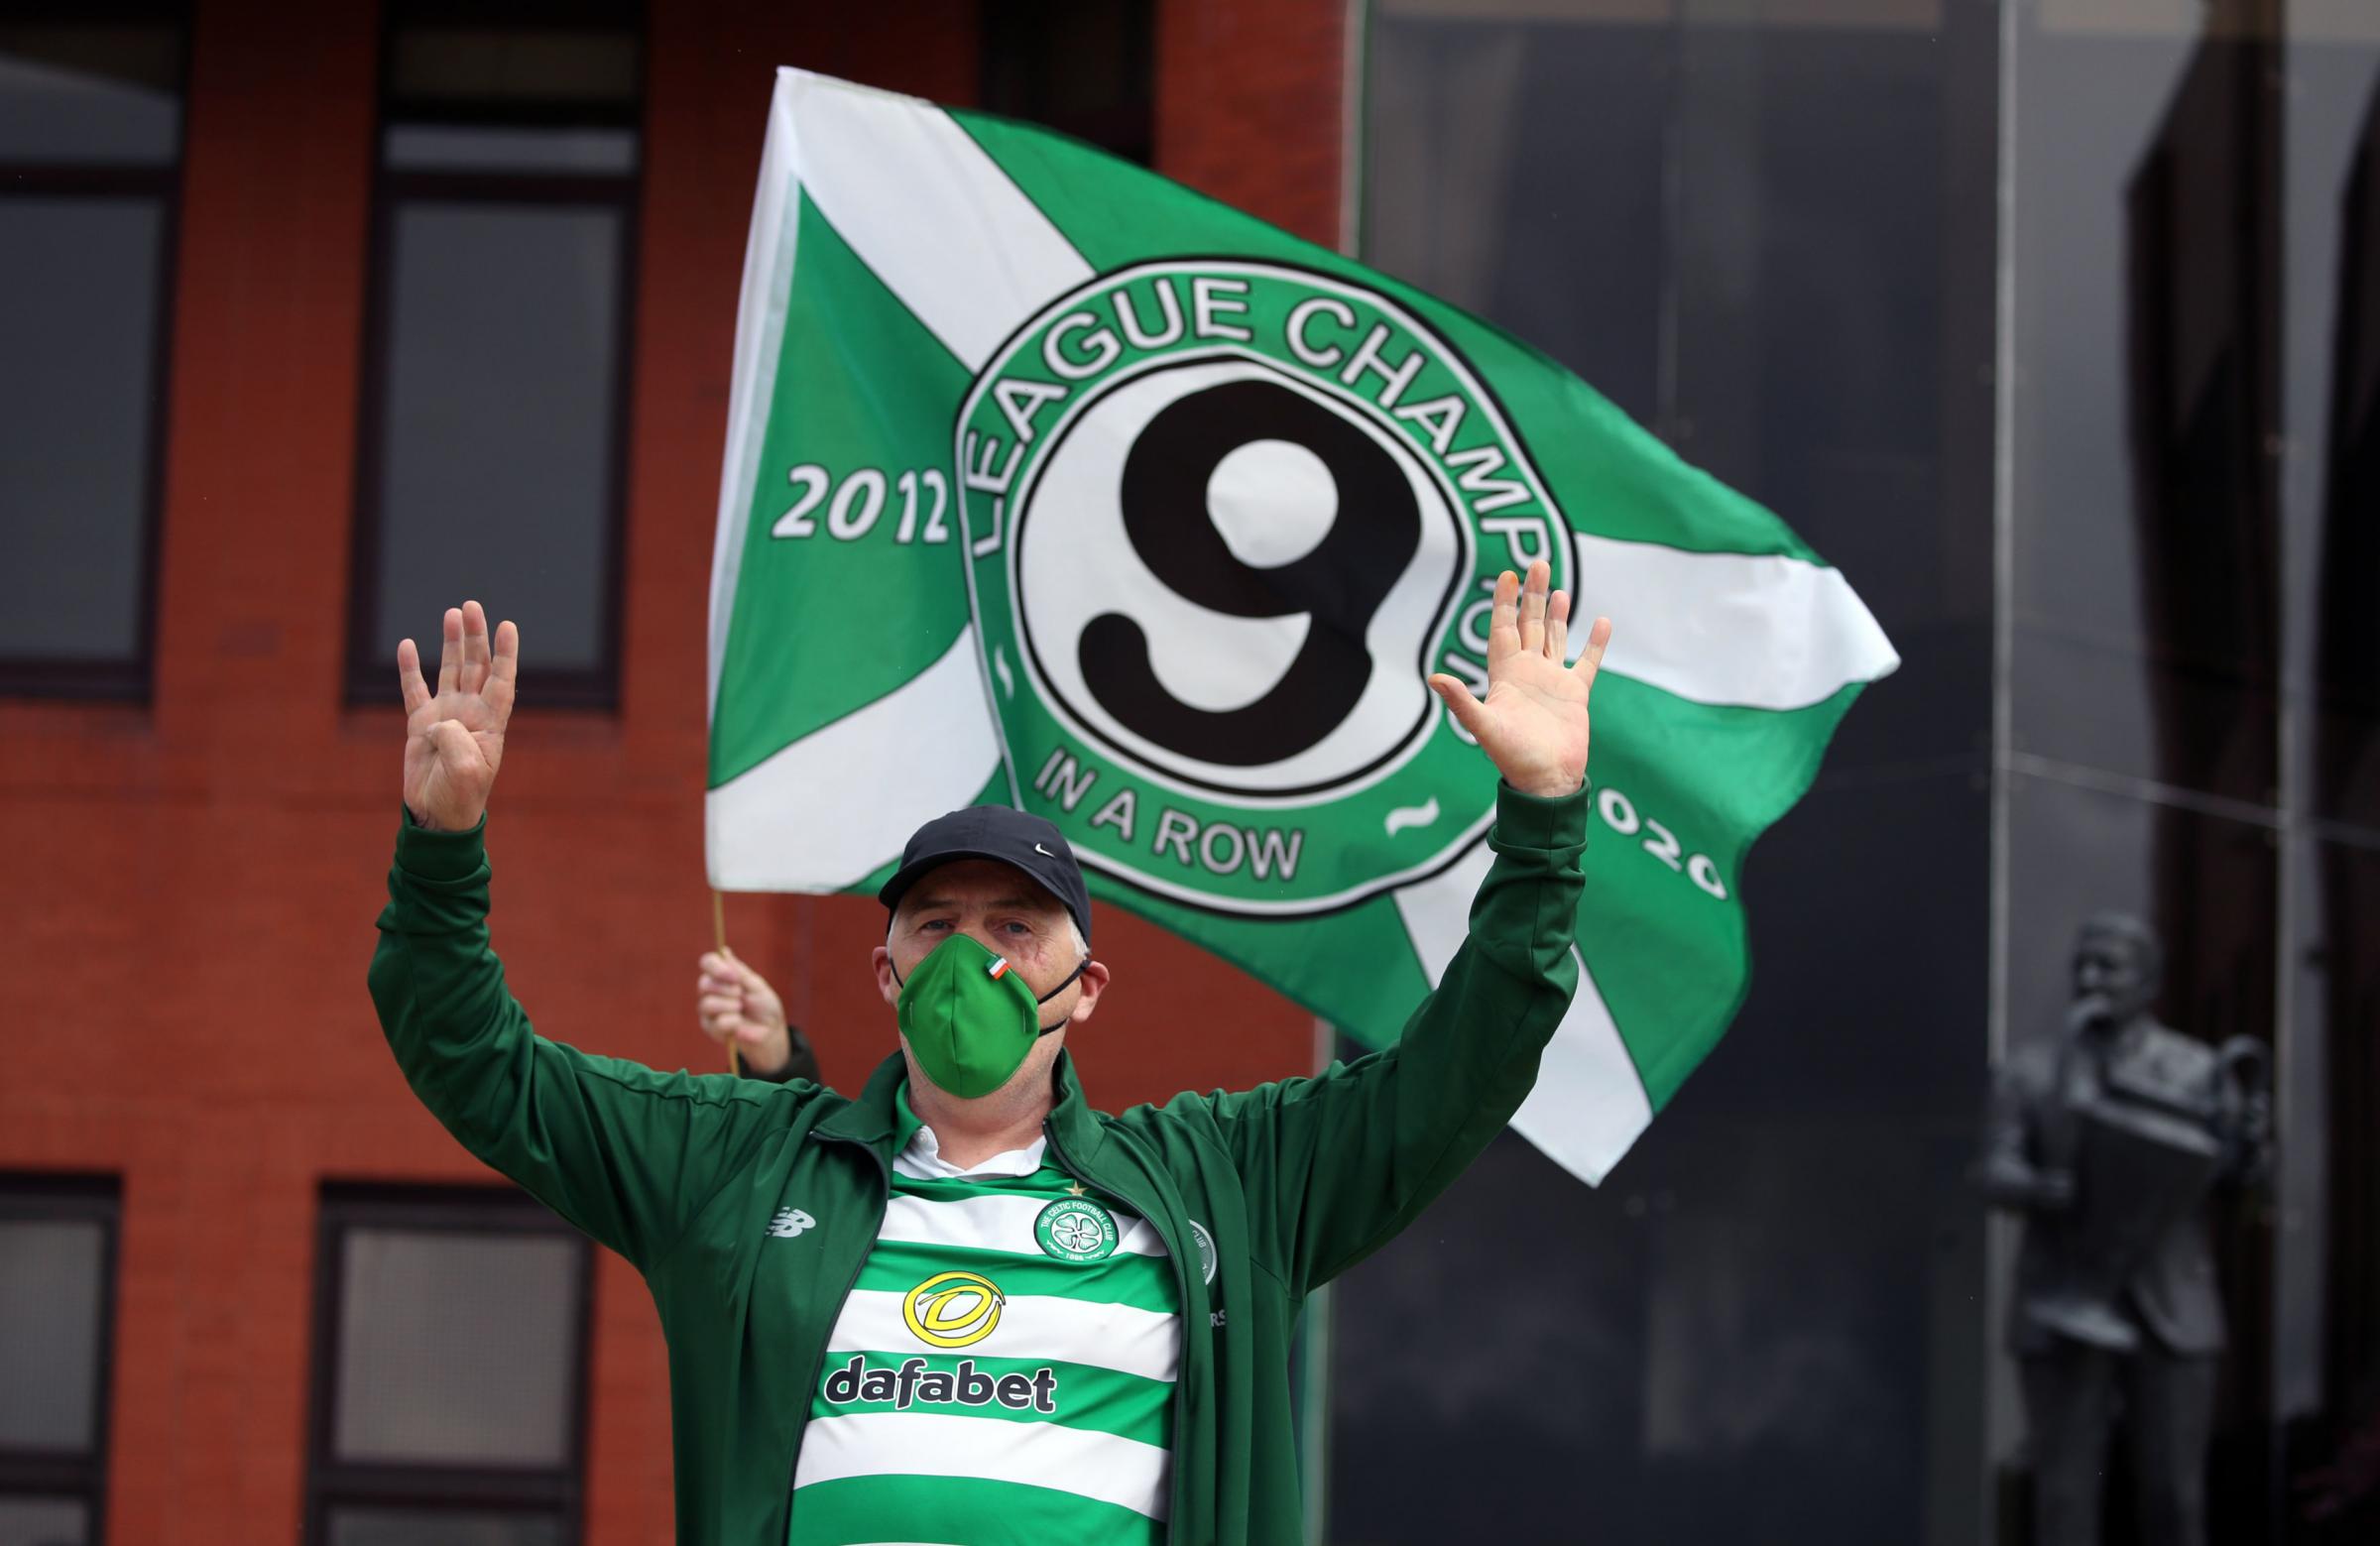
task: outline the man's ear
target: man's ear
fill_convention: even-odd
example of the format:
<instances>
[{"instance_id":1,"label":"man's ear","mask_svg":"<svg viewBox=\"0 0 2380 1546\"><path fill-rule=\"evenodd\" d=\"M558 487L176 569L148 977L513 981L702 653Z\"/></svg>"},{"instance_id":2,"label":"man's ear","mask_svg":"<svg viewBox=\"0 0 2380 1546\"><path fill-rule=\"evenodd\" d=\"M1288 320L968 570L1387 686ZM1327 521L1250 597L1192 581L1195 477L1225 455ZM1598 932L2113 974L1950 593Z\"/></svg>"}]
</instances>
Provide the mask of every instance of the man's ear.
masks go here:
<instances>
[{"instance_id":1,"label":"man's ear","mask_svg":"<svg viewBox=\"0 0 2380 1546\"><path fill-rule=\"evenodd\" d=\"M1068 1023L1077 1023L1088 1020L1095 1011L1097 1002L1110 982L1111 973L1103 963L1093 960L1086 964L1078 981L1082 990L1077 1003L1069 1014Z\"/></svg>"},{"instance_id":2,"label":"man's ear","mask_svg":"<svg viewBox=\"0 0 2380 1546\"><path fill-rule=\"evenodd\" d=\"M901 989L893 974L890 949L885 944L872 949L872 964L883 1000L889 1006L896 1006Z\"/></svg>"}]
</instances>

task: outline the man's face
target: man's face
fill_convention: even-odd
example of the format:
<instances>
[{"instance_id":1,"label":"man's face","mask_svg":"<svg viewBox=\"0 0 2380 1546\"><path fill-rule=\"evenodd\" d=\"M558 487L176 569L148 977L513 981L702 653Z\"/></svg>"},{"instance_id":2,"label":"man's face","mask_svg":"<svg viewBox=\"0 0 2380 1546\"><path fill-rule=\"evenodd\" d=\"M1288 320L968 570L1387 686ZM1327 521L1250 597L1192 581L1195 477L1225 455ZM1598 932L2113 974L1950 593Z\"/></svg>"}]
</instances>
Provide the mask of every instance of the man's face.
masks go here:
<instances>
[{"instance_id":1,"label":"man's face","mask_svg":"<svg viewBox=\"0 0 2380 1546\"><path fill-rule=\"evenodd\" d=\"M1064 905L1018 869L995 860L961 859L933 868L911 886L894 911L886 945L874 952L880 990L888 1006L897 1004L901 984L934 949L955 933L967 935L1010 961L1038 1000L1073 973L1083 957L1072 920ZM1039 1021L1044 1026L1087 1019L1108 978L1107 968L1095 962L1039 1009Z\"/></svg>"},{"instance_id":2,"label":"man's face","mask_svg":"<svg viewBox=\"0 0 2380 1546\"><path fill-rule=\"evenodd\" d=\"M2077 997L2096 997L2106 1000L2115 1018L2124 1019L2146 1008L2156 988L2148 978L2138 943L2122 935L2094 930L2085 932L2078 944L2074 967L2074 984Z\"/></svg>"}]
</instances>

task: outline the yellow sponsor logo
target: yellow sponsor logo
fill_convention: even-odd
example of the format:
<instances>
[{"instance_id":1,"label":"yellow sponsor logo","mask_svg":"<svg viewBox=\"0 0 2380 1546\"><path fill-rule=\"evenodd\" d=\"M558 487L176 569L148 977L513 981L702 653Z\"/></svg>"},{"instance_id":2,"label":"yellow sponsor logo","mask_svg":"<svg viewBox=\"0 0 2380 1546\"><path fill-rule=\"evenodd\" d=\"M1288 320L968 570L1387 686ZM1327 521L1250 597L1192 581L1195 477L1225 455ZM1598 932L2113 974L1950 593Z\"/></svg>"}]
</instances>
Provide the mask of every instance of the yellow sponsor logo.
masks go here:
<instances>
[{"instance_id":1,"label":"yellow sponsor logo","mask_svg":"<svg viewBox=\"0 0 2380 1546\"><path fill-rule=\"evenodd\" d=\"M903 1317L911 1333L930 1346L949 1349L970 1346L990 1336L999 1323L1005 1303L1003 1291L989 1279L973 1272L949 1271L931 1276L908 1291L903 1300Z\"/></svg>"}]
</instances>

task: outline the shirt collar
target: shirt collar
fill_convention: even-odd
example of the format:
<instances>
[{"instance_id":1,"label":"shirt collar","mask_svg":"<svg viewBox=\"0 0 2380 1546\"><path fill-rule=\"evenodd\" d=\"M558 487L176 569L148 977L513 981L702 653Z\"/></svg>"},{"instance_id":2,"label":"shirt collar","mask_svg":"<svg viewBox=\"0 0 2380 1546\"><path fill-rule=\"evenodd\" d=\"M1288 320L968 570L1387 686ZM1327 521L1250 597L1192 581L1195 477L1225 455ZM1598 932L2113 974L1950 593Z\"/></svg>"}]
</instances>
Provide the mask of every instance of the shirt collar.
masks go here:
<instances>
[{"instance_id":1,"label":"shirt collar","mask_svg":"<svg viewBox=\"0 0 2380 1546\"><path fill-rule=\"evenodd\" d=\"M961 1167L941 1157L936 1133L916 1116L906 1097L905 1083L896 1093L896 1141L900 1144L892 1165L896 1173L912 1179L929 1180L987 1176L1029 1177L1041 1167L1047 1144L1046 1136L1037 1137L1027 1146L994 1155L971 1167Z\"/></svg>"},{"instance_id":2,"label":"shirt collar","mask_svg":"<svg viewBox=\"0 0 2380 1546\"><path fill-rule=\"evenodd\" d=\"M896 1088L894 1093L895 1117L893 1137L896 1152L906 1147L919 1130L923 1127L922 1120L916 1116L906 1094L905 1079Z\"/></svg>"}]
</instances>

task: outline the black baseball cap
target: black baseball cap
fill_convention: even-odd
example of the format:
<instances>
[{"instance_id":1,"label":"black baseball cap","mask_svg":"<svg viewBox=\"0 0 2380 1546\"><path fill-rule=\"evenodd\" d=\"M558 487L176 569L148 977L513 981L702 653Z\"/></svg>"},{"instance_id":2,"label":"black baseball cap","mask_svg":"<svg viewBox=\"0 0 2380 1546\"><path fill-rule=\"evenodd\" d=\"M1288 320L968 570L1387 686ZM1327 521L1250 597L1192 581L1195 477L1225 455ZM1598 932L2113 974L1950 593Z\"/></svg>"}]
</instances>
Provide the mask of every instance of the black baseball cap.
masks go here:
<instances>
[{"instance_id":1,"label":"black baseball cap","mask_svg":"<svg viewBox=\"0 0 2380 1546\"><path fill-rule=\"evenodd\" d=\"M899 867L878 892L888 910L896 908L901 897L927 871L961 858L981 858L1006 863L1023 872L1063 904L1079 927L1087 946L1091 936L1089 897L1081 870L1066 839L1050 821L1007 806L984 805L951 811L920 826L904 846Z\"/></svg>"}]
</instances>

